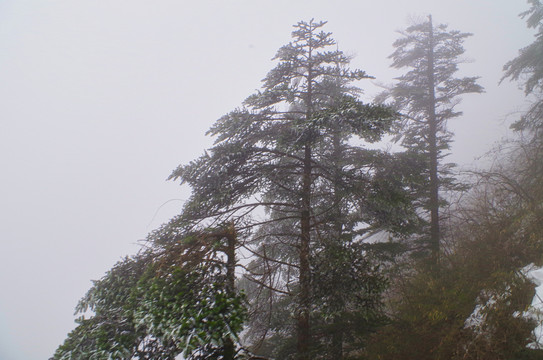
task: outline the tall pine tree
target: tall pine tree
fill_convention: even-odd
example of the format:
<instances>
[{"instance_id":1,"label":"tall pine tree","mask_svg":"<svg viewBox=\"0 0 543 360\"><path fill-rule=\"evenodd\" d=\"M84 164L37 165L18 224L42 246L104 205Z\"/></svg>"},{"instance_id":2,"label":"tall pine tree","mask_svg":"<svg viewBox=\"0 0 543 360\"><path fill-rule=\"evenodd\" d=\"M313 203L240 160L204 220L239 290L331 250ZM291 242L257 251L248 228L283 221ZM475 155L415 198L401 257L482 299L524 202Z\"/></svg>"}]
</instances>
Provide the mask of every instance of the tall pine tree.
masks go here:
<instances>
[{"instance_id":1,"label":"tall pine tree","mask_svg":"<svg viewBox=\"0 0 543 360\"><path fill-rule=\"evenodd\" d=\"M384 106L362 104L356 97L359 90L350 83L369 77L362 71L348 69L349 58L336 48L330 33L321 30L325 23L312 21L295 24L292 42L280 48L274 59L277 63L263 81L263 89L245 100L244 107L223 116L208 133L216 137L215 145L200 158L175 170L171 177L191 185L193 193L184 210L184 219L195 224L233 221L240 232L251 232L244 246L258 259L248 269L247 277L272 299L271 308L279 301L288 304L296 323L282 328L295 329L295 348L282 354L285 358L295 353L298 359L312 359L316 335L312 330L311 314L317 305L314 294L318 291L313 275L319 264L330 260L321 256L331 243L349 246L362 236L387 228L401 232L414 218L400 184L403 175L397 172L394 179L387 182L385 173L393 173L390 165L398 161L394 156L352 145L349 140L353 137L372 142L379 140L391 125L396 113ZM357 290L374 294L373 281L377 281L375 292L382 288L381 278L373 276L367 279L356 278L364 285ZM341 256L346 262L355 250L346 249ZM377 303L366 302L366 310L377 309ZM359 275L365 266L371 274L371 267L360 261ZM357 257L365 256L363 251L357 251ZM283 322L290 323L288 313ZM396 215L388 218L388 212Z\"/></svg>"},{"instance_id":2,"label":"tall pine tree","mask_svg":"<svg viewBox=\"0 0 543 360\"><path fill-rule=\"evenodd\" d=\"M431 251L434 263L439 261L440 241L442 234L440 227L440 208L442 201L438 192L454 187L454 180L449 176L450 164L443 164L442 160L447 154L453 133L447 131L447 121L463 114L455 108L460 101L460 96L467 93L479 93L483 91L482 87L476 83L477 77L455 77L464 52L463 41L472 34L448 29L446 25L434 25L430 15L426 20L408 27L394 43L395 50L391 56L393 68L401 69L405 68L409 70L397 79L397 83L387 95L393 100L395 106L404 116L403 126L399 130L398 138L402 138L402 144L422 158L425 164L423 171L426 180L420 189L421 207L428 213L429 229L424 230L425 241Z\"/></svg>"}]
</instances>

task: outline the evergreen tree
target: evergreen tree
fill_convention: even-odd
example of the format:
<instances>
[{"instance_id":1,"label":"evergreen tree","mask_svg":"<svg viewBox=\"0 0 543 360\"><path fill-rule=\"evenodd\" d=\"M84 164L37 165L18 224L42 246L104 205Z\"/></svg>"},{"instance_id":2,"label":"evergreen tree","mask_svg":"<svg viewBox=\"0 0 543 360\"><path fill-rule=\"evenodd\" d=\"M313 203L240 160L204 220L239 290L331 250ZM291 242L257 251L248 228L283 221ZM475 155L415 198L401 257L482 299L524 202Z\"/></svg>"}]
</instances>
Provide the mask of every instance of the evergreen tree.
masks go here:
<instances>
[{"instance_id":1,"label":"evergreen tree","mask_svg":"<svg viewBox=\"0 0 543 360\"><path fill-rule=\"evenodd\" d=\"M541 84L542 74L541 59L543 55L541 39L543 8L539 0L528 0L532 7L520 15L528 18L528 26L539 30L536 41L520 51L519 56L505 65L505 78L525 79L525 92L536 96L536 102L513 126L519 136L506 141L494 149L493 163L490 169L476 173L474 184L456 209L452 222L456 230L450 237L454 245L441 266L446 270L438 277L425 271L416 272L399 286L400 297L394 298L394 315L390 326L383 327L376 335L369 347L368 359L542 359L541 340L533 330L540 318L526 315L532 311L530 305L534 297L534 285L526 276L526 266L530 264L542 265L543 210L543 153L541 125Z\"/></svg>"},{"instance_id":2,"label":"evergreen tree","mask_svg":"<svg viewBox=\"0 0 543 360\"><path fill-rule=\"evenodd\" d=\"M429 213L429 229L424 229L425 239L431 251L434 262L438 262L441 232L440 227L439 211L442 201L439 196L439 191L454 188L454 181L449 175L450 164L443 164L442 159L446 156L452 136L446 126L448 120L459 116L463 113L456 110L460 95L468 93L479 93L484 90L476 83L477 77L456 78L455 75L462 60L460 56L464 53L463 42L470 34L448 29L446 25L434 25L430 15L427 20L408 27L394 43L395 50L390 57L392 61L392 67L400 69L407 68L408 72L398 78L398 82L386 95L392 98L394 104L404 117L403 125L399 130L398 138L402 138L402 144L424 160L425 165L422 171L426 180L420 187L421 208Z\"/></svg>"},{"instance_id":3,"label":"evergreen tree","mask_svg":"<svg viewBox=\"0 0 543 360\"><path fill-rule=\"evenodd\" d=\"M333 48L335 43L330 34L321 30L325 23L312 21L295 24L292 42L282 47L274 58L278 63L263 80L263 90L247 98L243 107L224 116L208 132L216 138L215 145L200 158L175 170L170 178L179 179L192 187L193 193L184 210L184 218L196 224L233 221L240 231L251 231L251 236L244 245L257 259L247 267L246 277L256 284L257 299L252 303L258 308L266 298L270 309L275 309L278 303L286 304L296 321L291 325L289 313L268 311L268 324L277 319L276 327L260 324L264 338L277 337L285 340L295 328L296 336L295 345L278 356L279 346L274 350L277 357L286 358L296 353L299 359L317 358L312 349L319 335L312 331L311 314L318 305L315 295L319 291L314 272L320 264L331 260L323 254L332 255L331 244L345 248L342 263L353 260L347 254L363 258L366 253L349 248L363 236L385 229L402 231L415 220L401 186L396 186L404 175L400 172L389 182L384 174L395 172L386 166L400 161L394 156L352 145L350 139L354 137L371 142L379 140L391 125L396 114L387 107L363 104L355 98L359 90L351 85L352 81L369 78L363 71L348 69L349 59L340 51ZM357 279L371 295L382 290L382 278L371 275L372 266L361 265ZM365 304L367 312L378 311L377 301ZM343 291L345 297L345 289L336 289L336 295ZM360 276L365 270L367 277ZM361 292L350 294L357 297ZM387 213L396 214L388 218Z\"/></svg>"}]
</instances>

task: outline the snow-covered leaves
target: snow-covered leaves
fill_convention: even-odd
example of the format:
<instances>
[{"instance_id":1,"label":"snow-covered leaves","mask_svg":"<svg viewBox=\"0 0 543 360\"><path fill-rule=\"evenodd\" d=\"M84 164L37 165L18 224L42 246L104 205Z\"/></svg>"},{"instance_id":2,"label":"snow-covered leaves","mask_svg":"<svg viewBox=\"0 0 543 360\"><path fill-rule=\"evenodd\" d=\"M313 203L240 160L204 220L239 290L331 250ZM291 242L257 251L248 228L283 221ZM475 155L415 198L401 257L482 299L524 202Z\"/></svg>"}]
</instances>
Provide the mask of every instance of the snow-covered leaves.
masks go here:
<instances>
[{"instance_id":1,"label":"snow-covered leaves","mask_svg":"<svg viewBox=\"0 0 543 360\"><path fill-rule=\"evenodd\" d=\"M158 359L171 359L182 353L186 359L219 351L227 340L235 342L246 317L244 294L230 292L227 286L226 267L221 258L222 238L218 230L204 231L157 241L157 237L170 235L176 232L162 230L149 236L149 248L136 256L126 258L118 263L101 279L97 281L78 305L77 312L84 314L77 320L78 326L68 336L64 344L58 348L53 359ZM94 313L88 318L84 318L89 309ZM170 226L176 226L174 221Z\"/></svg>"}]
</instances>

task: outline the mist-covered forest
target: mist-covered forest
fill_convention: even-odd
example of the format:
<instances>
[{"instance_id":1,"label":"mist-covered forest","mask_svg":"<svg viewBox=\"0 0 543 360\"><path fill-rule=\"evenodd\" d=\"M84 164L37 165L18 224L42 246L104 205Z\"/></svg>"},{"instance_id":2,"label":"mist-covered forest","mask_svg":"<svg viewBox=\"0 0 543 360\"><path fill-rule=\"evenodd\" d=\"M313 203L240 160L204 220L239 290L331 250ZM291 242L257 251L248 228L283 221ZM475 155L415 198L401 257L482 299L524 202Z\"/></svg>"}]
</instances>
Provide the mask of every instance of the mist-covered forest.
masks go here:
<instances>
[{"instance_id":1,"label":"mist-covered forest","mask_svg":"<svg viewBox=\"0 0 543 360\"><path fill-rule=\"evenodd\" d=\"M202 155L174 169L168 179L190 187L191 193L181 213L150 233L138 252L118 262L88 290L78 304L76 324L51 359L301 359L417 359L542 359L543 349L543 261L543 5L540 0L530 0L521 16L535 40L503 66L502 82L516 81L524 90L528 105L512 125L512 135L489 150L481 166L461 170L448 160L454 135L447 125L462 117L462 99L484 93L478 74L459 75L459 67L470 57L463 44L472 34L445 25L431 16L422 17L398 33L388 62L402 74L369 103L359 97L372 75L350 66L351 57L339 45L326 21L308 18L293 25L291 41L278 49L260 88L216 121L207 133L215 142Z\"/></svg>"}]
</instances>

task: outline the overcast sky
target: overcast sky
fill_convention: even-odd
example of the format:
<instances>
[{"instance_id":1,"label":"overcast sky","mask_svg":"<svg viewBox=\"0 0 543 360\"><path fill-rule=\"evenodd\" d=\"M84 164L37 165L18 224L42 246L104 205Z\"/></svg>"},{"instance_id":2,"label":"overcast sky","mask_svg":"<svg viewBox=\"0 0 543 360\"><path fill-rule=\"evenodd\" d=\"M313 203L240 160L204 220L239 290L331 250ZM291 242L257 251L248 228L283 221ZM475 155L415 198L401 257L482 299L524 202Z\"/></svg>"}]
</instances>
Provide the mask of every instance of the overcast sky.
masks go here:
<instances>
[{"instance_id":1,"label":"overcast sky","mask_svg":"<svg viewBox=\"0 0 543 360\"><path fill-rule=\"evenodd\" d=\"M435 23L447 23L451 28L475 34L465 42L466 58L474 60L462 67L462 76L480 76L487 93L466 96L460 108L465 116L450 123L457 136L451 159L463 166L477 166L475 159L502 137L525 104L517 85L506 82L498 87L502 66L534 38L517 15L528 8L525 0L319 0L169 1L117 0L0 0L0 360L46 360L74 327L73 309L94 280L100 278L118 259L137 250L137 241L179 211L188 191L165 179L178 164L189 162L212 143L203 133L222 115L238 107L245 98L260 87L260 81L273 66L271 59L279 47L289 42L293 24L300 20L329 20L326 30L332 32L342 51L355 56L352 65L376 77L376 82L389 83L400 73L389 69L392 44L399 30L409 25L411 19L432 14ZM377 91L371 81L362 82L366 101Z\"/></svg>"}]
</instances>

